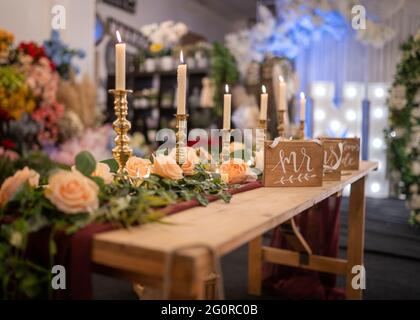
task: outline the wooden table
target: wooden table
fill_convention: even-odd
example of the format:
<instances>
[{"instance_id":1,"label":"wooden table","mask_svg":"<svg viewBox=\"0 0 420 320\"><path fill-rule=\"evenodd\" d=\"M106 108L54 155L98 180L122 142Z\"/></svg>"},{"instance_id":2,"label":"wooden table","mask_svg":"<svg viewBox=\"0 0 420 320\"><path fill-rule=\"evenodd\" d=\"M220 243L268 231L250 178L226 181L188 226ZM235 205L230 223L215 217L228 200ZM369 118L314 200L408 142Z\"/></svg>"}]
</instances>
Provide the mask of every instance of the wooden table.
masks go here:
<instances>
[{"instance_id":1,"label":"wooden table","mask_svg":"<svg viewBox=\"0 0 420 320\"><path fill-rule=\"evenodd\" d=\"M101 271L116 277L120 277L149 286L162 288L164 282L168 298L200 299L205 297L205 282L212 269L212 255L207 248L211 248L214 255L222 256L236 249L244 244L249 242L249 293L261 294L261 269L263 261L267 261L345 275L347 280L346 293L348 299L361 299L362 295L361 290L356 290L351 287L352 270L353 265L363 265L365 205L365 179L368 173L377 168L377 163L362 161L359 170L342 176L341 181L332 181L324 182L322 187L290 188L260 188L234 195L230 204L219 201L214 202L205 207L196 207L164 218L165 224L159 223L147 224L127 230L123 229L97 234L93 243L92 259ZM348 232L347 260L310 255L306 264L302 265L298 252L262 247L262 234L289 220L298 214L330 196L342 191L345 186L351 184Z\"/></svg>"}]
</instances>

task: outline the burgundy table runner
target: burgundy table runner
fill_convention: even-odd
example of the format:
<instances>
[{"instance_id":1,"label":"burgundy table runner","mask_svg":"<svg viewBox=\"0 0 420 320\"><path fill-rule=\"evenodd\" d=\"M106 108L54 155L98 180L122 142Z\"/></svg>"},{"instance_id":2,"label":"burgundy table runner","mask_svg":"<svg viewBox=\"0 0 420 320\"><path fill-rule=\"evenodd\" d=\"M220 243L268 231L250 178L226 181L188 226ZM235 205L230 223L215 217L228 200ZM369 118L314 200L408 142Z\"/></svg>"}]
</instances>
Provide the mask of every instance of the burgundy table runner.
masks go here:
<instances>
[{"instance_id":1,"label":"burgundy table runner","mask_svg":"<svg viewBox=\"0 0 420 320\"><path fill-rule=\"evenodd\" d=\"M280 265L265 263L263 271L263 287L272 294L285 299L326 299L344 299L345 295L343 290L336 288L336 275ZM337 257L339 248L339 225L341 196L333 195L307 210L296 216L295 219L300 231L310 246L314 254L332 257ZM279 226L274 231L270 246L278 248L291 249L286 240L282 235Z\"/></svg>"}]
</instances>

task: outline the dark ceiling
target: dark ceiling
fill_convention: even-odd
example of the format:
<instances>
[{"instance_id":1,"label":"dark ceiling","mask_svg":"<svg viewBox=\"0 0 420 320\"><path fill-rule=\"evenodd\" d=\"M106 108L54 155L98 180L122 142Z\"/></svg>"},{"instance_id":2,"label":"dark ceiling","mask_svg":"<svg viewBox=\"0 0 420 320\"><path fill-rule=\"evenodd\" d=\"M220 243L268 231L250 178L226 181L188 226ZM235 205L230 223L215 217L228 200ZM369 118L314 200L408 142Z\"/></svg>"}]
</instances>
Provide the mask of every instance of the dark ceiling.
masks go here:
<instances>
[{"instance_id":1,"label":"dark ceiling","mask_svg":"<svg viewBox=\"0 0 420 320\"><path fill-rule=\"evenodd\" d=\"M217 13L223 16L233 20L240 19L255 20L256 14L256 8L257 2L262 2L255 0L190 0L190 1L198 3L212 11Z\"/></svg>"}]
</instances>

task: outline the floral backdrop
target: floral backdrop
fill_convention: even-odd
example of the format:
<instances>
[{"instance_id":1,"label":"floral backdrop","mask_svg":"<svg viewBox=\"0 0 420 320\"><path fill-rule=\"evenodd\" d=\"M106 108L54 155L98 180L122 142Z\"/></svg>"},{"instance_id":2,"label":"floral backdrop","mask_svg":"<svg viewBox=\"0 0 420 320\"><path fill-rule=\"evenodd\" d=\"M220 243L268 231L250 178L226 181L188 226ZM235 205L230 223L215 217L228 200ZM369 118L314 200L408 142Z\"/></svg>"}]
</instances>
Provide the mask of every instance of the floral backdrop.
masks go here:
<instances>
[{"instance_id":1,"label":"floral backdrop","mask_svg":"<svg viewBox=\"0 0 420 320\"><path fill-rule=\"evenodd\" d=\"M388 102L390 110L389 115L389 120L390 128L386 133L389 149L389 154L391 169L391 175L398 181L403 181L399 191L407 196L407 204L411 213L410 218L410 222L414 224L420 225L420 30L416 35L411 37L401 46L402 52L402 58L397 67L397 71Z\"/></svg>"}]
</instances>

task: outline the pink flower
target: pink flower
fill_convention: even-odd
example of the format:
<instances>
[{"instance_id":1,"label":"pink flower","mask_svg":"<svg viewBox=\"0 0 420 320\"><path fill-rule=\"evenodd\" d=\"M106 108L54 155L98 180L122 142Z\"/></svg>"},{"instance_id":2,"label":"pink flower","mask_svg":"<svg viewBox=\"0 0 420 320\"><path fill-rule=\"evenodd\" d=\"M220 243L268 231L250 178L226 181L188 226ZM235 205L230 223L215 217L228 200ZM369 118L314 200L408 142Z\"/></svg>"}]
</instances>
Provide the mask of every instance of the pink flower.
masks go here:
<instances>
[{"instance_id":1,"label":"pink flower","mask_svg":"<svg viewBox=\"0 0 420 320\"><path fill-rule=\"evenodd\" d=\"M8 160L14 161L18 159L19 159L19 155L15 152L11 150L4 149L3 147L0 147L0 157L6 157L10 159Z\"/></svg>"}]
</instances>

